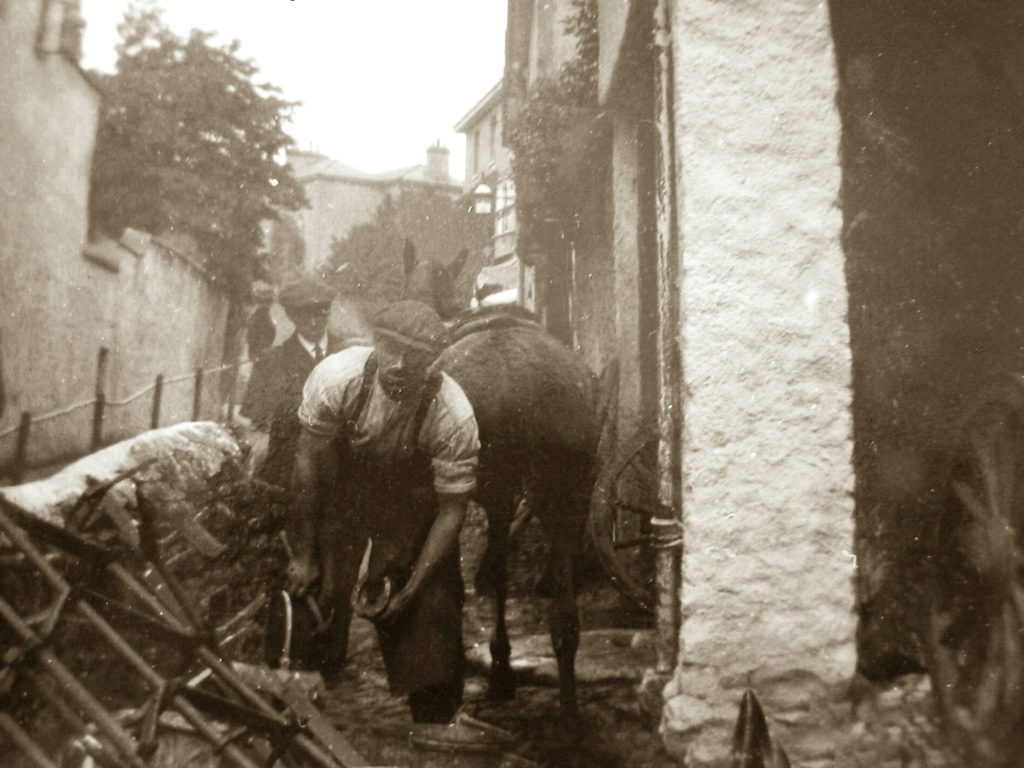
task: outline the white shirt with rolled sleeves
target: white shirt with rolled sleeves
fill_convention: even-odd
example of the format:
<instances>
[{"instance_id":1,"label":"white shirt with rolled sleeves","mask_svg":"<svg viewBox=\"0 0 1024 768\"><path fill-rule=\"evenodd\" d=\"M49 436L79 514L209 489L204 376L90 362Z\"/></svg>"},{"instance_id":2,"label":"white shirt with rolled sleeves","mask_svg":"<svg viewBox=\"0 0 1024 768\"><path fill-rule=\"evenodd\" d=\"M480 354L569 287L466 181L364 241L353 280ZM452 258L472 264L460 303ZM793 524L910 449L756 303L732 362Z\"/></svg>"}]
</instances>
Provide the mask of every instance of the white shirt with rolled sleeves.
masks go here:
<instances>
[{"instance_id":1,"label":"white shirt with rolled sleeves","mask_svg":"<svg viewBox=\"0 0 1024 768\"><path fill-rule=\"evenodd\" d=\"M475 487L479 446L478 429L472 407L460 386L446 374L442 374L442 383L426 413L418 439L420 448L431 456L435 490L440 494L461 494L471 492ZM306 381L297 417L304 428L316 434L332 437L357 415L353 413L361 386L364 368L373 347L358 346L348 348L329 356L316 366ZM362 442L371 450L375 440L409 418L418 406L418 402L407 403L393 400L384 392L375 378L362 414L355 426Z\"/></svg>"}]
</instances>

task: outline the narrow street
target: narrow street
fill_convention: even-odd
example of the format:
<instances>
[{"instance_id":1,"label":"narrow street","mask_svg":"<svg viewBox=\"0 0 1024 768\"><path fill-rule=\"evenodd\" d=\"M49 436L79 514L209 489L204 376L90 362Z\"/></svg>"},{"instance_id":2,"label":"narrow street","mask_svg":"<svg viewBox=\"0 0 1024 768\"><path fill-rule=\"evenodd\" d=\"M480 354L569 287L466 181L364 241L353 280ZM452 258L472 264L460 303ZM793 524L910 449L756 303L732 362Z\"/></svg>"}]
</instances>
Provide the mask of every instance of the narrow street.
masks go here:
<instances>
[{"instance_id":1,"label":"narrow street","mask_svg":"<svg viewBox=\"0 0 1024 768\"><path fill-rule=\"evenodd\" d=\"M463 571L467 594L464 630L468 664L463 713L511 732L516 737L511 753L539 765L583 768L638 765L667 768L676 764L662 749L659 737L646 727L637 705L636 687L644 669L655 664L652 631L642 628L643 616L629 610L605 578L591 580L580 597L582 636L576 666L585 731L576 738L566 735L558 720L557 672L547 631L546 600L536 595L536 584L542 573L543 536L537 524L531 523L513 549L507 614L519 687L514 701L489 702L486 691L493 609L491 599L474 593L472 582L484 541L485 525L482 511L474 508L462 535ZM403 699L390 696L372 625L357 618L352 628L348 673L330 693L326 710L331 719L375 765L417 765L417 754L408 746L411 722Z\"/></svg>"},{"instance_id":2,"label":"narrow street","mask_svg":"<svg viewBox=\"0 0 1024 768\"><path fill-rule=\"evenodd\" d=\"M239 3L178 0L0 0L0 765L141 768L211 765L527 768L1024 768L1024 2L947 0L479 0ZM490 539L511 551L506 634L495 645L497 702L488 696L493 600L475 580L489 531L480 501L500 522ZM379 622L388 674L372 623L357 619L344 646L349 581L370 537L356 609ZM505 531L523 497L544 524L519 518ZM348 663L328 692L313 667L334 674L344 653ZM580 636L572 691L565 652ZM490 553L487 573L501 571L506 552Z\"/></svg>"},{"instance_id":3,"label":"narrow street","mask_svg":"<svg viewBox=\"0 0 1024 768\"><path fill-rule=\"evenodd\" d=\"M508 620L519 687L514 701L492 702L487 699L488 644L492 623L492 600L473 592L472 580L484 540L485 524L481 510L474 509L462 535L463 569L468 593L464 628L468 667L463 713L512 733L515 739L509 751L519 758L550 768L612 768L632 766L671 768L679 764L667 754L656 728L638 706L637 687L644 671L655 663L653 630L643 628L644 616L632 610L602 576L588 581L580 598L582 636L576 666L585 731L576 738L565 733L558 720L557 673L546 626L545 599L535 594L543 560L543 534L531 524L513 550ZM814 713L799 705L776 721L767 710L771 730L797 765L812 768L963 768L964 764L944 741L927 675L909 675L877 688L863 681L857 694ZM426 758L410 746L409 735L413 726L403 700L390 695L371 623L356 618L352 631L348 672L328 696L326 712L362 752L377 765L414 765ZM518 765L507 757L504 766Z\"/></svg>"}]
</instances>

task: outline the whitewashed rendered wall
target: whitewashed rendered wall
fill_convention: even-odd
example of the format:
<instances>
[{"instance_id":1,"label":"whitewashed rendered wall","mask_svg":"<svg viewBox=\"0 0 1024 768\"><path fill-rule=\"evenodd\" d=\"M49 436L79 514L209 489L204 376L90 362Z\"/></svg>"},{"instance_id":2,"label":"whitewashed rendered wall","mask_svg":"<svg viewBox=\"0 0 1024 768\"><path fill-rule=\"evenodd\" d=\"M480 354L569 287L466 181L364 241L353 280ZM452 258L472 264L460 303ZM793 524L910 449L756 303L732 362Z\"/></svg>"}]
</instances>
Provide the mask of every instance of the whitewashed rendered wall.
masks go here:
<instances>
[{"instance_id":1,"label":"whitewashed rendered wall","mask_svg":"<svg viewBox=\"0 0 1024 768\"><path fill-rule=\"evenodd\" d=\"M839 700L854 669L853 527L850 362L844 259L840 246L840 123L835 104L836 75L827 5L812 0L751 0L745 3L677 0L672 5L681 274L684 429L684 536L681 663L667 689L662 729L669 749L701 765L726 757L739 701L746 686L756 690L782 740L798 740L799 725L822 703ZM820 759L816 745L789 743L790 755L801 761Z\"/></svg>"}]
</instances>

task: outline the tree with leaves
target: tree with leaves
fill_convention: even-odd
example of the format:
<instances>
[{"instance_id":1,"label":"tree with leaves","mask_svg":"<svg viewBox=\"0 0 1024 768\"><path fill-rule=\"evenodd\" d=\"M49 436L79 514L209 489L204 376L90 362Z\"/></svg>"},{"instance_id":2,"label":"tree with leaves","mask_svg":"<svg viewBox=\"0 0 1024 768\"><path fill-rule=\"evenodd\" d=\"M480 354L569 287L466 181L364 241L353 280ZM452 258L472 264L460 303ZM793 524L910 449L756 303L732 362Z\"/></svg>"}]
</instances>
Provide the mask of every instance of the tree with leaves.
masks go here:
<instances>
[{"instance_id":1,"label":"tree with leaves","mask_svg":"<svg viewBox=\"0 0 1024 768\"><path fill-rule=\"evenodd\" d=\"M160 8L149 1L131 4L120 26L115 74L95 76L104 97L92 171L91 218L94 227L116 236L127 226L155 233L184 232L194 238L208 269L237 298L246 296L252 280L262 274L263 233L260 222L278 218L278 210L294 210L306 204L303 191L281 158L293 141L283 129L296 103L284 100L276 87L256 81L257 64L238 55L240 43L216 44L211 33L195 30L185 39L174 34L163 20Z\"/></svg>"}]
</instances>

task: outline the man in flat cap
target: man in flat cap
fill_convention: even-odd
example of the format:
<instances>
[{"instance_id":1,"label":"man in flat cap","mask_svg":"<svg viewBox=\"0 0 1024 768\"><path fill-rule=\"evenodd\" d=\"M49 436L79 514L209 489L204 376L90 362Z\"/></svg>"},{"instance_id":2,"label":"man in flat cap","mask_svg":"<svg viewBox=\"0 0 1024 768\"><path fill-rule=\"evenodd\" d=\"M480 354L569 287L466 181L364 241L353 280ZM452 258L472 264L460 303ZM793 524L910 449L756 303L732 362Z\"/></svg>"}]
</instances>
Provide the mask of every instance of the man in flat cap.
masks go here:
<instances>
[{"instance_id":1,"label":"man in flat cap","mask_svg":"<svg viewBox=\"0 0 1024 768\"><path fill-rule=\"evenodd\" d=\"M327 335L327 324L333 297L325 285L314 278L308 277L289 282L280 290L278 299L295 328L295 332L279 346L269 348L256 360L240 411L258 429L269 434L267 457L260 472L260 478L286 488L290 482L299 427L296 412L301 399L303 384L315 365L339 345Z\"/></svg>"},{"instance_id":2,"label":"man in flat cap","mask_svg":"<svg viewBox=\"0 0 1024 768\"><path fill-rule=\"evenodd\" d=\"M406 696L414 721L448 723L461 703L463 680L462 610L463 586L459 569L458 539L470 492L474 489L479 448L477 425L472 407L457 383L433 365L444 344L445 326L432 308L416 301L404 301L387 306L374 319L375 347L352 347L336 353L317 366L306 383L298 416L301 425L293 484L294 502L286 527L294 555L288 570L288 589L300 595L319 579L321 613L334 615L322 670L328 679L338 672L345 656L352 602L375 623L392 693ZM368 568L353 591L368 537L372 542Z\"/></svg>"}]
</instances>

